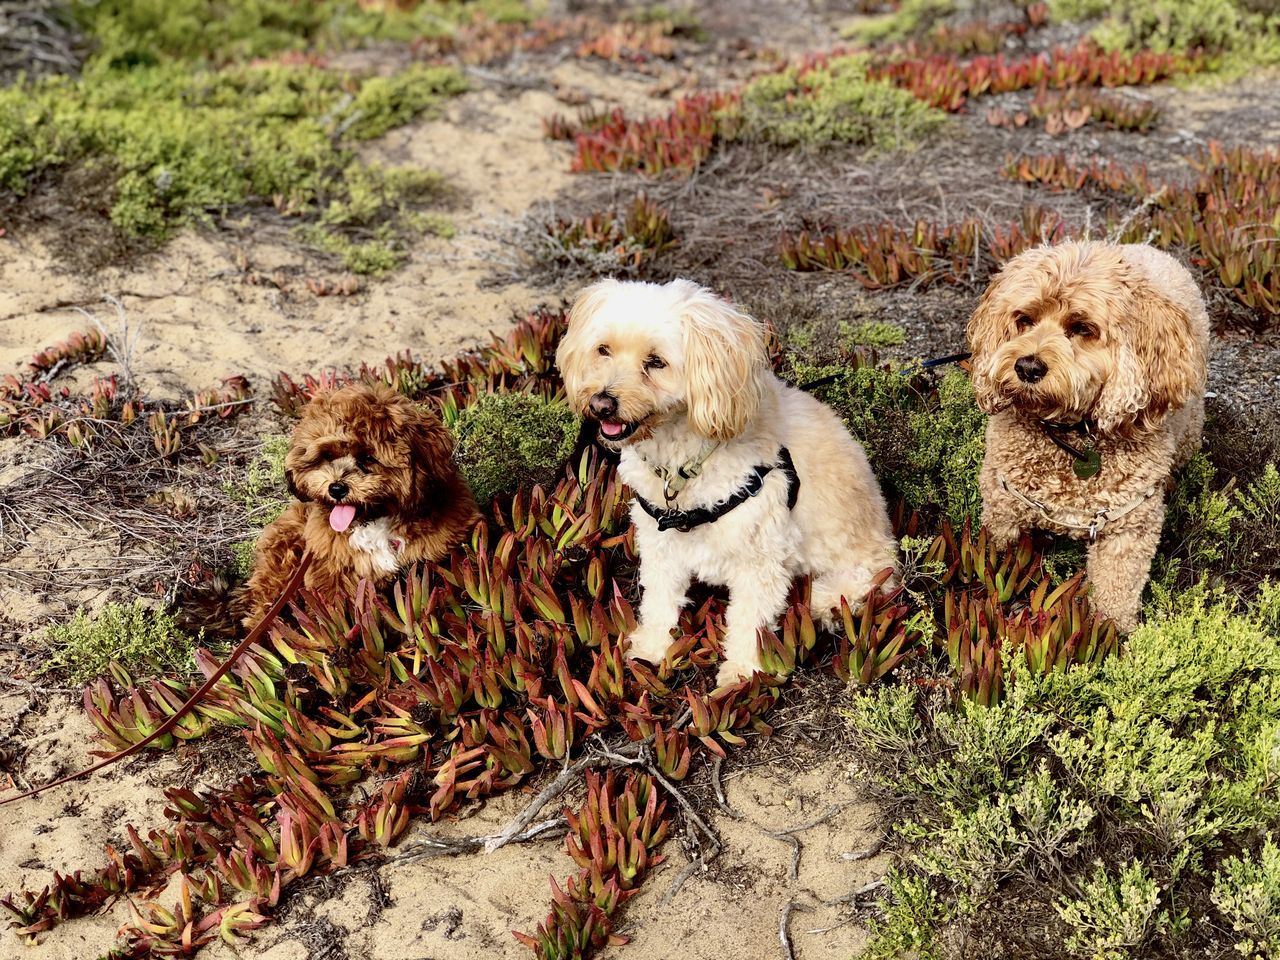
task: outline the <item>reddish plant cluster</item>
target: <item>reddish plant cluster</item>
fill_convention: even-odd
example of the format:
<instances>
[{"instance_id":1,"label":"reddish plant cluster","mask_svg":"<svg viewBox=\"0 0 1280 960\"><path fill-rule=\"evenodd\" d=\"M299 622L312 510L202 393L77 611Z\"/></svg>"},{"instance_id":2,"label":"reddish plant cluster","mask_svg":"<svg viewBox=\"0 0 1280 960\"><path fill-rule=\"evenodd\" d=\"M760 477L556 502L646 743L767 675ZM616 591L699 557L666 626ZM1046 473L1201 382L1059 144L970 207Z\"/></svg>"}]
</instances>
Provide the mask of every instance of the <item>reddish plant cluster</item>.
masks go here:
<instances>
[{"instance_id":1,"label":"reddish plant cluster","mask_svg":"<svg viewBox=\"0 0 1280 960\"><path fill-rule=\"evenodd\" d=\"M155 450L163 458L173 457L187 445L186 429L213 417L226 420L245 411L251 403L252 390L244 376L225 378L220 388L194 392L182 405L149 401L121 384L118 375L94 378L83 393L73 393L69 387L54 388L52 380L74 366L97 362L107 356L107 338L97 330L74 333L64 342L42 350L33 357L24 375L6 375L0 382L0 435L24 435L37 439L59 438L76 447L91 449L96 443L124 443L122 430L143 422L151 435Z\"/></svg>"},{"instance_id":2,"label":"reddish plant cluster","mask_svg":"<svg viewBox=\"0 0 1280 960\"><path fill-rule=\"evenodd\" d=\"M1077 87L1058 92L1040 91L1029 106L1031 115L1044 121L1047 133L1053 135L1082 126L1091 119L1121 130L1145 132L1155 124L1159 114L1159 107L1151 100L1140 100L1090 89Z\"/></svg>"},{"instance_id":3,"label":"reddish plant cluster","mask_svg":"<svg viewBox=\"0 0 1280 960\"><path fill-rule=\"evenodd\" d=\"M610 770L603 778L593 771L587 771L587 798L577 811L564 809L569 828L565 850L581 869L561 886L552 878L552 912L533 935L515 932L516 938L534 951L539 960L570 960L588 955L593 949L627 943L629 939L612 933L612 917L618 907L634 896L649 870L664 860L654 852L669 833L669 823L664 817L666 802L658 799L658 786L651 776L631 773L620 791Z\"/></svg>"},{"instance_id":4,"label":"reddish plant cluster","mask_svg":"<svg viewBox=\"0 0 1280 960\"><path fill-rule=\"evenodd\" d=\"M973 217L945 226L920 220L908 231L890 224L868 225L816 234L806 231L784 236L779 247L782 263L789 269L800 271L823 270L848 270L868 289L879 289L907 283L961 283L985 278L993 268L1040 242L1057 242L1069 234L1058 215L1037 207L1028 207L1020 220L1001 226L987 227Z\"/></svg>"},{"instance_id":5,"label":"reddish plant cluster","mask_svg":"<svg viewBox=\"0 0 1280 960\"><path fill-rule=\"evenodd\" d=\"M1080 573L1053 589L1045 578L1041 560L1026 537L1010 551L998 552L988 542L984 529L975 540L967 524L958 539L948 524L926 555L926 562L941 562L948 556L953 558L943 583L948 586L944 599L941 643L952 671L952 683L959 694L987 706L1001 701L1006 683L1005 665L1043 675L1076 664L1096 662L1114 652L1119 638L1114 624L1092 612ZM1018 655L1006 660L1011 649Z\"/></svg>"},{"instance_id":6,"label":"reddish plant cluster","mask_svg":"<svg viewBox=\"0 0 1280 960\"><path fill-rule=\"evenodd\" d=\"M969 97L1044 87L1058 89L1081 86L1147 85L1181 74L1192 73L1205 68L1206 60L1200 53L1178 54L1141 51L1130 54L1117 50L1107 53L1088 41L1072 49L1055 48L1049 55L1039 54L1008 60L1003 55L981 56L963 62L955 56L938 55L897 59L872 64L867 72L870 78L888 80L934 107L953 112L961 110Z\"/></svg>"},{"instance_id":7,"label":"reddish plant cluster","mask_svg":"<svg viewBox=\"0 0 1280 960\"><path fill-rule=\"evenodd\" d=\"M667 18L642 22L625 21L613 22L589 16L579 16L555 20L539 18L529 23L500 21L478 14L450 34L420 38L411 45L416 56L432 59L452 58L469 65L490 64L505 60L517 53L538 52L572 42L571 50L578 58L595 58L638 65L657 59L670 59L675 53L676 24Z\"/></svg>"},{"instance_id":8,"label":"reddish plant cluster","mask_svg":"<svg viewBox=\"0 0 1280 960\"><path fill-rule=\"evenodd\" d=\"M594 130L579 132L575 138L575 155L570 168L575 172L619 172L634 171L655 177L669 172L692 173L706 159L717 142L733 136L737 126L738 92L702 93L680 98L666 116L637 119L628 118L621 109L616 110Z\"/></svg>"},{"instance_id":9,"label":"reddish plant cluster","mask_svg":"<svg viewBox=\"0 0 1280 960\"><path fill-rule=\"evenodd\" d=\"M1083 127L1093 119L1113 128L1128 131L1145 132L1152 128L1159 117L1159 108L1153 101L1133 99L1085 88L1075 87L1060 92L1041 90L1029 105L1028 111L1019 110L1012 113L1004 109L994 108L987 111L986 120L991 126L1024 127L1032 117L1043 120L1046 133L1055 136Z\"/></svg>"},{"instance_id":10,"label":"reddish plant cluster","mask_svg":"<svg viewBox=\"0 0 1280 960\"><path fill-rule=\"evenodd\" d=\"M668 211L642 194L637 196L625 213L606 211L575 219L558 219L546 225L546 234L560 252L556 259L575 262L585 255L606 255L624 269L636 269L677 244L675 233L671 226Z\"/></svg>"},{"instance_id":11,"label":"reddish plant cluster","mask_svg":"<svg viewBox=\"0 0 1280 960\"><path fill-rule=\"evenodd\" d=\"M1273 324L1280 315L1280 180L1280 150L1228 149L1215 141L1188 161L1197 174L1189 181L1155 181L1142 166L1127 168L1115 163L1085 165L1072 163L1061 155L1028 157L1008 163L1004 175L1018 182L1041 185L1054 190L1087 191L1142 201L1142 206L1128 218L1125 239L1137 241L1148 239L1159 247L1185 247L1204 270L1258 316L1260 325Z\"/></svg>"}]
</instances>

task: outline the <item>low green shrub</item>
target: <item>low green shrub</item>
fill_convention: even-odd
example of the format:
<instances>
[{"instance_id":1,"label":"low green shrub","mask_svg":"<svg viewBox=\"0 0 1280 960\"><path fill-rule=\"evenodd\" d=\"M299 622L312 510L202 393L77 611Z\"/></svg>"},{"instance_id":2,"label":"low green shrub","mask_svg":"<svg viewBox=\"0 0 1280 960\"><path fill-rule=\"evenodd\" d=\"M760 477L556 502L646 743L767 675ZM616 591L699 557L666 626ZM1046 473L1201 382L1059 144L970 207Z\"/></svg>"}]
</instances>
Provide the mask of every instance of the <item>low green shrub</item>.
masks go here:
<instances>
[{"instance_id":1,"label":"low green shrub","mask_svg":"<svg viewBox=\"0 0 1280 960\"><path fill-rule=\"evenodd\" d=\"M1268 913L1280 889L1275 850L1261 841L1280 814L1280 586L1266 584L1251 608L1239 609L1220 590L1186 591L1166 613L1130 634L1126 651L1099 664L1041 676L1006 667L1013 676L1004 701L988 709L962 699L954 708L911 687L876 687L858 694L848 715L867 766L907 816L893 828L901 849L894 897L877 925L868 957L893 956L889 949L910 946L920 957L941 956L949 924L958 938L981 936L982 918L1007 909L1046 918L1037 955L1057 955L1062 944L1082 958L1201 954L1218 928L1238 930L1246 950L1264 951L1277 930Z\"/></svg>"},{"instance_id":2,"label":"low green shrub","mask_svg":"<svg viewBox=\"0 0 1280 960\"><path fill-rule=\"evenodd\" d=\"M521 486L537 483L548 485L555 479L572 453L579 431L579 420L564 403L525 393L483 394L462 411L454 428L456 437L456 457L478 503L486 508L498 494L513 492Z\"/></svg>"},{"instance_id":3,"label":"low green shrub","mask_svg":"<svg viewBox=\"0 0 1280 960\"><path fill-rule=\"evenodd\" d=\"M902 498L908 508L933 517L945 517L958 526L967 518L976 522L982 509L977 480L985 448L986 417L977 409L968 375L954 368L940 378L903 375L910 367L860 364L832 384L816 389L815 394L839 412L855 436L862 442L890 503ZM799 368L792 372L801 383L831 372L841 372L841 367Z\"/></svg>"},{"instance_id":4,"label":"low green shrub","mask_svg":"<svg viewBox=\"0 0 1280 960\"><path fill-rule=\"evenodd\" d=\"M82 684L106 673L113 662L134 677L174 672L189 673L194 669L194 653L201 640L179 629L174 616L150 607L139 599L128 605L108 603L93 617L81 609L69 622L48 627L45 635L53 651L45 670L60 675L73 684Z\"/></svg>"},{"instance_id":5,"label":"low green shrub","mask_svg":"<svg viewBox=\"0 0 1280 960\"><path fill-rule=\"evenodd\" d=\"M243 475L223 484L223 493L235 504L243 509L246 519L255 531L254 537L235 544L232 548L232 566L238 580L247 579L252 568L254 546L257 538L257 532L277 519L291 501L286 487L284 462L289 446L289 437L281 433L264 438L258 456L250 462Z\"/></svg>"},{"instance_id":6,"label":"low green shrub","mask_svg":"<svg viewBox=\"0 0 1280 960\"><path fill-rule=\"evenodd\" d=\"M1250 5L1239 0L1121 0L1115 3L1104 0L1047 0L1052 18L1060 22L1101 19L1092 36L1107 49L1150 49L1159 52L1181 52L1201 48L1223 56L1223 66L1234 70L1250 64L1272 64L1280 62L1280 10L1273 4Z\"/></svg>"},{"instance_id":7,"label":"low green shrub","mask_svg":"<svg viewBox=\"0 0 1280 960\"><path fill-rule=\"evenodd\" d=\"M742 95L740 136L787 145L817 145L843 143L886 149L908 148L917 145L925 135L941 125L946 116L889 82L867 79L865 58L860 56L835 57L821 68L792 68L758 78L747 86Z\"/></svg>"}]
</instances>

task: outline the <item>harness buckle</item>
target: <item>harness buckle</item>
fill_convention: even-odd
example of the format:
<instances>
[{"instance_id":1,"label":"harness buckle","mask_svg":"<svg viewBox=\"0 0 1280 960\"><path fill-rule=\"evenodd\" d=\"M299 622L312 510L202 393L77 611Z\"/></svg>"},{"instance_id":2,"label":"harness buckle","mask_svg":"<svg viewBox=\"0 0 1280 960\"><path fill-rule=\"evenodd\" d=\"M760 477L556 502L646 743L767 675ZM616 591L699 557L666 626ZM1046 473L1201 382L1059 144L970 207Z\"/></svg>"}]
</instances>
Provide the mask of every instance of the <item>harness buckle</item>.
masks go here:
<instances>
[{"instance_id":1,"label":"harness buckle","mask_svg":"<svg viewBox=\"0 0 1280 960\"><path fill-rule=\"evenodd\" d=\"M1104 527L1108 518L1105 511L1099 511L1093 518L1088 527L1087 535L1090 544L1096 543L1099 531Z\"/></svg>"}]
</instances>

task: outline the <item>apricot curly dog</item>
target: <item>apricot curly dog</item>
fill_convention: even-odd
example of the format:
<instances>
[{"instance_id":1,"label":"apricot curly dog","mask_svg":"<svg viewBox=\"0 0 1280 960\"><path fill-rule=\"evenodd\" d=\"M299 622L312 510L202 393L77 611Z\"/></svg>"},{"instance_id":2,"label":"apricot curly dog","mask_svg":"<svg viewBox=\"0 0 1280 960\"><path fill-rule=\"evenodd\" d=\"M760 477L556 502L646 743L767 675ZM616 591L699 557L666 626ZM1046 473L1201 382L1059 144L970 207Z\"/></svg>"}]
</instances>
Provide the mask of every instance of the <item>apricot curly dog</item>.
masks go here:
<instances>
[{"instance_id":1,"label":"apricot curly dog","mask_svg":"<svg viewBox=\"0 0 1280 960\"><path fill-rule=\"evenodd\" d=\"M988 287L968 325L974 387L979 407L991 414L980 481L984 522L996 545L1005 545L1032 527L1089 541L1087 567L1095 606L1127 632L1137 625L1141 597L1163 527L1165 489L1173 471L1199 449L1203 427L1209 323L1202 297L1190 273L1169 255L1147 246L1076 242L1030 250L1011 260Z\"/></svg>"},{"instance_id":2,"label":"apricot curly dog","mask_svg":"<svg viewBox=\"0 0 1280 960\"><path fill-rule=\"evenodd\" d=\"M313 556L303 587L322 592L354 588L361 578L381 584L409 563L442 558L465 537L478 515L471 493L453 462L453 439L438 417L387 387L353 384L314 397L304 409L285 459L287 485L298 501L264 531L256 546L253 570L240 599L244 625L252 626L283 589L305 550Z\"/></svg>"}]
</instances>

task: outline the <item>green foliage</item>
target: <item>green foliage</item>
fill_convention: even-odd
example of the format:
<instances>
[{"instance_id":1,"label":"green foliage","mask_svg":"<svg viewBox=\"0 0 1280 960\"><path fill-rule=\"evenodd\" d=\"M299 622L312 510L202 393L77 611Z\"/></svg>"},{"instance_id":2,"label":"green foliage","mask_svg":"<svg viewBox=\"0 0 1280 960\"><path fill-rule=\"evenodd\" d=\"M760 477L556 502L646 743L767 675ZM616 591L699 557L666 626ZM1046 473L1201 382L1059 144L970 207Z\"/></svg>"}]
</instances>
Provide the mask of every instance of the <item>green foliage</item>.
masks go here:
<instances>
[{"instance_id":1,"label":"green foliage","mask_svg":"<svg viewBox=\"0 0 1280 960\"><path fill-rule=\"evenodd\" d=\"M478 503L485 507L499 494L516 490L521 485L535 483L549 484L560 471L573 450L579 429L579 420L564 403L525 393L483 394L462 411L455 427L457 459Z\"/></svg>"},{"instance_id":2,"label":"green foliage","mask_svg":"<svg viewBox=\"0 0 1280 960\"><path fill-rule=\"evenodd\" d=\"M410 41L418 37L444 34L463 18L482 12L500 19L528 19L529 13L517 0L482 0L464 5L443 0L424 0L405 11L390 3L379 9L366 9L353 0L76 0L72 9L81 26L98 42L97 58L113 66L153 65L167 59L203 61L222 64L289 51L342 48L368 41Z\"/></svg>"},{"instance_id":3,"label":"green foliage","mask_svg":"<svg viewBox=\"0 0 1280 960\"><path fill-rule=\"evenodd\" d=\"M45 635L53 650L46 671L58 673L72 683L81 684L105 674L113 663L136 677L171 672L188 673L194 668L193 656L201 638L190 636L179 629L173 616L149 607L140 600L136 600L129 606L108 602L93 619L82 609L69 622L48 627Z\"/></svg>"},{"instance_id":4,"label":"green foliage","mask_svg":"<svg viewBox=\"0 0 1280 960\"><path fill-rule=\"evenodd\" d=\"M977 409L968 377L960 370L951 370L935 384L904 375L899 367L886 369L863 364L830 386L816 391L820 398L832 405L845 419L853 434L862 442L891 503L900 496L910 509L946 517L958 526L967 518L977 520L981 505L977 479L985 447L986 417ZM795 371L800 382L831 372L834 368L800 368Z\"/></svg>"},{"instance_id":5,"label":"green foliage","mask_svg":"<svg viewBox=\"0 0 1280 960\"><path fill-rule=\"evenodd\" d=\"M1280 14L1275 8L1256 10L1237 0L1125 0L1115 3L1098 0L1049 0L1051 17L1059 22L1103 18L1093 32L1094 38L1107 49L1150 49L1159 52L1183 52L1200 47L1226 56L1226 65L1269 64L1280 62Z\"/></svg>"},{"instance_id":6,"label":"green foliage","mask_svg":"<svg viewBox=\"0 0 1280 960\"><path fill-rule=\"evenodd\" d=\"M282 434L267 436L262 443L258 457L251 461L242 477L223 484L223 491L232 502L243 508L247 520L255 528L260 530L278 518L290 501L286 487L284 462L289 446L289 437ZM255 537L233 545L233 568L239 579L247 579L252 568Z\"/></svg>"},{"instance_id":7,"label":"green foliage","mask_svg":"<svg viewBox=\"0 0 1280 960\"><path fill-rule=\"evenodd\" d=\"M1234 943L1234 949L1246 958L1265 958L1280 955L1280 847L1268 836L1257 856L1232 857L1225 861L1221 870L1215 873L1211 897L1213 904L1230 923L1232 930L1243 938Z\"/></svg>"},{"instance_id":8,"label":"green foliage","mask_svg":"<svg viewBox=\"0 0 1280 960\"><path fill-rule=\"evenodd\" d=\"M883 915L869 922L870 941L862 956L862 960L892 960L910 955L917 960L935 960L939 955L935 943L936 931L951 919L947 905L934 894L926 878L891 868L886 878L887 895L883 903Z\"/></svg>"},{"instance_id":9,"label":"green foliage","mask_svg":"<svg viewBox=\"0 0 1280 960\"><path fill-rule=\"evenodd\" d=\"M954 0L904 0L893 12L879 18L858 21L849 28L841 32L843 36L871 44L901 41L923 32L939 20L951 13L955 6Z\"/></svg>"},{"instance_id":10,"label":"green foliage","mask_svg":"<svg viewBox=\"0 0 1280 960\"><path fill-rule=\"evenodd\" d=\"M868 80L865 59L856 55L833 58L823 69L791 69L759 77L748 86L742 96L742 135L782 144L820 145L839 142L887 149L908 148L918 144L924 135L940 126L945 116L889 82Z\"/></svg>"},{"instance_id":11,"label":"green foliage","mask_svg":"<svg viewBox=\"0 0 1280 960\"><path fill-rule=\"evenodd\" d=\"M82 12L101 44L79 78L53 77L0 89L0 189L20 198L35 187L56 189L59 176L72 169L92 171L112 223L126 237L163 240L175 230L240 205L269 203L286 216L322 219L329 250L346 240L343 257L372 273L395 265L399 257L387 253L424 227L415 209L440 198L443 185L432 173L375 168L356 159L356 143L408 122L466 86L457 70L416 64L393 76L358 77L312 66L234 62L240 57L291 46L325 4L298 4L273 0L218 5L207 0L184 0L176 5L155 2L84 5ZM214 49L226 52L229 63L217 69L204 65L203 54ZM209 21L205 33L193 28L215 8L226 13ZM386 236L367 237L376 228Z\"/></svg>"},{"instance_id":12,"label":"green foliage","mask_svg":"<svg viewBox=\"0 0 1280 960\"><path fill-rule=\"evenodd\" d=\"M838 326L838 333L841 346L848 350L861 346L881 348L899 346L906 342L906 332L898 325L882 321L867 321L854 325L841 320Z\"/></svg>"},{"instance_id":13,"label":"green foliage","mask_svg":"<svg viewBox=\"0 0 1280 960\"><path fill-rule=\"evenodd\" d=\"M1082 897L1063 901L1058 907L1059 914L1073 930L1065 942L1069 950L1100 960L1127 960L1147 945L1157 932L1170 926L1170 911L1159 908L1162 901L1160 886L1139 860L1133 860L1114 880L1101 862L1092 876L1081 885Z\"/></svg>"},{"instance_id":14,"label":"green foliage","mask_svg":"<svg viewBox=\"0 0 1280 960\"><path fill-rule=\"evenodd\" d=\"M1274 851L1253 859L1226 856L1253 848L1280 813L1280 588L1265 583L1253 608L1239 612L1219 591L1190 591L1170 607L1167 619L1148 623L1129 636L1127 651L1095 665L1041 676L1021 672L1001 704L988 709L962 699L955 708L888 686L862 693L848 714L857 740L883 785L910 802L911 817L895 829L906 845L900 869L926 884L952 922L968 924L998 901L1012 877L1036 883L1018 886L1018 897L1039 889L1042 909L1056 909L1074 950L1099 958L1180 946L1216 921L1235 928L1253 944L1273 935L1266 919L1279 874ZM885 931L902 931L903 907L887 907ZM1220 864L1213 902L1203 881Z\"/></svg>"}]
</instances>

